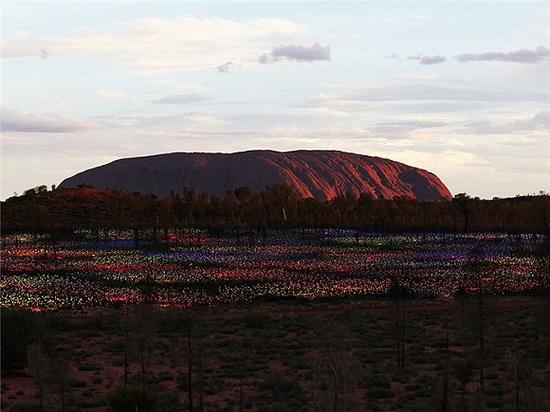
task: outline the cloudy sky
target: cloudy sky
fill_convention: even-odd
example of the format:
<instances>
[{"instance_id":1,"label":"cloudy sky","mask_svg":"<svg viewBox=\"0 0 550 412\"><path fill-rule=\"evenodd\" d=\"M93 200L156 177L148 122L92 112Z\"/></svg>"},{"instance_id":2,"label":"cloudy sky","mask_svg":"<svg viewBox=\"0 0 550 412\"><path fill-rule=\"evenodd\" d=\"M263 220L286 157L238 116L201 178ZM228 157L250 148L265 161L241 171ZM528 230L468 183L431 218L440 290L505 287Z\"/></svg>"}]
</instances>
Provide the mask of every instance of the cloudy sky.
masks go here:
<instances>
[{"instance_id":1,"label":"cloudy sky","mask_svg":"<svg viewBox=\"0 0 550 412\"><path fill-rule=\"evenodd\" d=\"M269 4L101 2L33 3L3 1L2 6L2 199L39 184L58 184L64 177L118 158L176 151L206 151L229 152L253 149L335 149L386 157L436 172L454 193L464 192L487 198L550 190L550 6L549 2L497 3L420 3L404 2L353 4Z\"/></svg>"}]
</instances>

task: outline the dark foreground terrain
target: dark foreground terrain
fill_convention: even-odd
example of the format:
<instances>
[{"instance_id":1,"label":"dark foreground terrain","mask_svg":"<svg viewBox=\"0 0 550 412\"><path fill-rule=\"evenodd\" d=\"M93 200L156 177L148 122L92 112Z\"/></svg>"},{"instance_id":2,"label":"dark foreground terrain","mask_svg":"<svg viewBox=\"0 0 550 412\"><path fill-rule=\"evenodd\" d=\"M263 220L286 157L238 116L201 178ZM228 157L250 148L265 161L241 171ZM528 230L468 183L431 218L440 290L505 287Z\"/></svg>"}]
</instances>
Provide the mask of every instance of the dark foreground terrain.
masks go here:
<instances>
[{"instance_id":1,"label":"dark foreground terrain","mask_svg":"<svg viewBox=\"0 0 550 412\"><path fill-rule=\"evenodd\" d=\"M191 398L194 410L241 410L286 411L313 410L341 411L348 410L547 411L550 407L550 300L546 297L484 297L477 296L440 300L367 299L326 302L308 301L259 303L247 306L223 305L213 309L199 308L189 311L146 305L130 305L81 311L31 312L3 311L2 348L4 375L2 381L2 410L38 412L41 398L46 411L77 410L102 411L165 411L188 410Z\"/></svg>"}]
</instances>

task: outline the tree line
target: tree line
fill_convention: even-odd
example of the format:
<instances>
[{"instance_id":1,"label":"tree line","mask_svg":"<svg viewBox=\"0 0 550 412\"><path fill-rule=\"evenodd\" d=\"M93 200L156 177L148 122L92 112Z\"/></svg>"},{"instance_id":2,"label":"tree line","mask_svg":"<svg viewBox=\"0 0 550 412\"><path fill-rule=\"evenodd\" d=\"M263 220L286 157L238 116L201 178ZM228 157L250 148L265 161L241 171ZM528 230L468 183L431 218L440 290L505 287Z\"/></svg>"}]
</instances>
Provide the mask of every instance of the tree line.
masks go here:
<instances>
[{"instance_id":1,"label":"tree line","mask_svg":"<svg viewBox=\"0 0 550 412\"><path fill-rule=\"evenodd\" d=\"M48 190L44 185L28 190L23 195L11 197L2 203L1 225L4 233L23 231L57 231L87 228L117 228L124 229L189 227L216 230L255 230L297 228L346 228L360 230L387 231L455 231L548 232L550 228L550 195L542 192L538 195L519 196L512 198L494 198L490 200L475 198L463 193L457 195L450 201L424 201L401 197L392 199L377 199L368 194L340 196L330 200L322 200L311 198L301 198L288 186L277 184L266 187L262 192L252 192L247 186L228 191L224 197L216 197L205 193L199 194L188 188L161 199L153 195L96 189L89 186L81 186L77 188Z\"/></svg>"}]
</instances>

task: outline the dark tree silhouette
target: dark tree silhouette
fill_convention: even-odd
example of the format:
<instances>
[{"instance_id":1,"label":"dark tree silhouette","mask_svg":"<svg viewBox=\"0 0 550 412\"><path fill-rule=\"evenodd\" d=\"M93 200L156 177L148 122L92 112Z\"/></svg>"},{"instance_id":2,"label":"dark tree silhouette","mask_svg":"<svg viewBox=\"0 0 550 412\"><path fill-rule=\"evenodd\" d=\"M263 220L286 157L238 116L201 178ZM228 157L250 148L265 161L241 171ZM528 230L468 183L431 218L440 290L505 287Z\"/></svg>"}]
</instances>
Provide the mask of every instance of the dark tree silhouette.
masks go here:
<instances>
[{"instance_id":1,"label":"dark tree silhouette","mask_svg":"<svg viewBox=\"0 0 550 412\"><path fill-rule=\"evenodd\" d=\"M222 198L201 194L197 195L190 189L184 189L181 194L174 194L164 199L158 199L154 196L136 193L131 194L110 190L98 190L88 187L50 191L34 189L25 192L24 196L12 197L2 203L1 221L4 233L19 231L47 231L104 228L134 229L136 248L140 243L139 233L144 229L151 228L161 231L170 228L193 228L213 230L248 230L310 228L345 228L361 230L392 231L493 231L544 233L550 231L550 196L545 194L504 199L483 200L459 193L452 201L420 201L404 198L388 199L376 199L365 193L356 198L352 196L340 196L328 201L310 198L302 199L289 187L278 184L266 187L264 191L256 193L247 188L238 188L229 192Z\"/></svg>"}]
</instances>

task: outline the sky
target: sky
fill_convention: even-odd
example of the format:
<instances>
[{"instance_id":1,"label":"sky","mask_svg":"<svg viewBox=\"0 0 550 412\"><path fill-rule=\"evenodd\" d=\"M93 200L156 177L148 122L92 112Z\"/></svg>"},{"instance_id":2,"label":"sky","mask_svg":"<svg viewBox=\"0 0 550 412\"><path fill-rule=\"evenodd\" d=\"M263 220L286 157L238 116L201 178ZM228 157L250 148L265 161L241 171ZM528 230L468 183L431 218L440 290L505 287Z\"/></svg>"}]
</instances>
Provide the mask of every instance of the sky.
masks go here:
<instances>
[{"instance_id":1,"label":"sky","mask_svg":"<svg viewBox=\"0 0 550 412\"><path fill-rule=\"evenodd\" d=\"M1 82L1 199L35 186L56 184L76 173L120 158L179 151L231 152L255 149L291 150L304 149L333 149L388 158L435 172L452 192L488 198L550 191L550 2L414 2L322 3L148 2L42 2L6 1L2 2Z\"/></svg>"}]
</instances>

